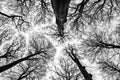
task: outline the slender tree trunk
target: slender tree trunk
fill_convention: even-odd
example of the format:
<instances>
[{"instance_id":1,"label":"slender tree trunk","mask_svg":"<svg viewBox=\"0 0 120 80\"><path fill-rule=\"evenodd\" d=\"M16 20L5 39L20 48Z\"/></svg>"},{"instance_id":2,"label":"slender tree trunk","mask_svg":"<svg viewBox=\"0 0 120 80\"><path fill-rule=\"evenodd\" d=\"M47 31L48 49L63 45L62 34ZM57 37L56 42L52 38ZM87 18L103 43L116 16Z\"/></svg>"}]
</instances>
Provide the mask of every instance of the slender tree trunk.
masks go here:
<instances>
[{"instance_id":1,"label":"slender tree trunk","mask_svg":"<svg viewBox=\"0 0 120 80\"><path fill-rule=\"evenodd\" d=\"M79 68L85 79L86 80L93 80L92 77L92 75L88 73L84 66L82 66L82 65L78 60L74 60L75 64L76 63Z\"/></svg>"},{"instance_id":2,"label":"slender tree trunk","mask_svg":"<svg viewBox=\"0 0 120 80\"><path fill-rule=\"evenodd\" d=\"M69 55L71 58L77 65L79 69L83 75L83 76L85 79L86 80L93 80L92 77L92 75L88 73L84 66L82 66L82 65L78 59L75 55L76 54L69 53Z\"/></svg>"},{"instance_id":3,"label":"slender tree trunk","mask_svg":"<svg viewBox=\"0 0 120 80\"><path fill-rule=\"evenodd\" d=\"M36 54L32 54L23 58L17 60L13 62L6 65L0 67L0 73L5 71L11 68L20 63L24 61L29 60L29 58L30 58L40 53L34 53Z\"/></svg>"}]
</instances>

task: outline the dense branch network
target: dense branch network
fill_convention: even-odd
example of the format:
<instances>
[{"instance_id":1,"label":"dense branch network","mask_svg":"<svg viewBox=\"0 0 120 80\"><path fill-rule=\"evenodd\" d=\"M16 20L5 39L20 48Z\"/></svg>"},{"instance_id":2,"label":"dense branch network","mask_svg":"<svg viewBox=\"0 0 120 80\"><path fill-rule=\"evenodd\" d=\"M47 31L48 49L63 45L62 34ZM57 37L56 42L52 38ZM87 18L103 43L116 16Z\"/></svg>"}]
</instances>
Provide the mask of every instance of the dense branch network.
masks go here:
<instances>
[{"instance_id":1,"label":"dense branch network","mask_svg":"<svg viewBox=\"0 0 120 80\"><path fill-rule=\"evenodd\" d=\"M92 74L89 74L85 67L85 66L82 65L77 56L78 56L76 52L76 49L72 46L69 45L67 49L66 47L66 51L65 49L66 52L73 61L75 62L83 76L85 80L94 80L92 78Z\"/></svg>"},{"instance_id":2,"label":"dense branch network","mask_svg":"<svg viewBox=\"0 0 120 80\"><path fill-rule=\"evenodd\" d=\"M80 53L78 53L76 48L75 47L70 45L64 49L65 53L66 54L67 54L69 58L68 60L63 58L59 60L59 64L60 70L55 64L55 70L53 71L57 76L57 78L53 76L52 75L52 80L60 79L67 80L78 80L83 78L86 80L93 80L93 74L89 73L86 68L87 67L82 64L81 63L81 57L79 57L79 54L83 56L84 58L88 58L94 62L98 65L100 70L103 75L108 80L112 77L112 80L118 80L120 79L119 75L120 71L119 61L120 37L117 32L120 30L114 31L111 30L115 27L114 26L107 28L103 26L97 26L98 30L92 28L90 25L94 25L98 24L102 22L105 23L109 22L109 24L111 23L113 18L119 17L120 9L120 1L118 0L82 0L77 3L73 3L76 1L68 0L49 0L51 1L45 0L10 0L8 1L4 1L9 11L6 13L0 7L0 25L1 23L0 30L0 46L3 47L0 53L0 73L5 73L5 77L11 80L23 80L21 79L30 80L40 80L45 74L48 63L52 60L55 52L56 52L54 47L50 41L43 36L41 36L41 32L42 30L39 32L40 34L36 34L32 35L29 31L37 26L37 28L42 29L41 24L42 25L43 24L49 23L53 18L53 14L54 15L56 19L55 26L49 26L49 30L50 29L54 30L49 33L52 34L51 38L57 38L58 42L62 40L62 43L66 42L66 38L67 36L70 40L69 35L73 35L75 40L76 37L80 43ZM22 35L15 35L18 34L22 34L22 33L31 35L33 36L29 36L29 38L28 42L26 42L26 38ZM81 32L76 34L73 33L77 31ZM87 34L87 38L83 39L82 37L86 36ZM102 31L99 29L103 27L104 27ZM13 30L13 26L17 27ZM17 28L18 32L16 34L16 30ZM111 32L107 32L108 29ZM16 68L17 70L12 70ZM89 29L88 33L87 29ZM106 29L107 29L105 32L104 30ZM11 43L8 42L11 41ZM71 40L70 43L72 43Z\"/></svg>"}]
</instances>

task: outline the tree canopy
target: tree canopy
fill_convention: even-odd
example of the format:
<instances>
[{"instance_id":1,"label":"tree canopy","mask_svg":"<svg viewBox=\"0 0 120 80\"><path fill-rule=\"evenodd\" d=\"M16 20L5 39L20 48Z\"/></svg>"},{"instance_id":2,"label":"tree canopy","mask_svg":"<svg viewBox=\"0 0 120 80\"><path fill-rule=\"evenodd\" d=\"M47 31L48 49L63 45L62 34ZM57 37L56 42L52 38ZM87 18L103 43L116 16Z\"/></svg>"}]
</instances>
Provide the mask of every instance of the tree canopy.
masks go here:
<instances>
[{"instance_id":1,"label":"tree canopy","mask_svg":"<svg viewBox=\"0 0 120 80\"><path fill-rule=\"evenodd\" d=\"M0 0L0 58L0 78L7 80L39 80L46 79L47 75L51 72L49 79L52 80L97 80L96 75L102 78L102 80L120 80L120 61L119 59L120 55L119 51L120 47L120 7L120 0ZM59 63L54 63L56 59ZM52 71L50 66L52 63ZM95 67L91 66L95 63ZM95 72L99 71L99 74L95 73ZM57 60L56 57L60 57ZM88 61L89 62L85 62L85 60ZM52 75L55 74L56 76Z\"/></svg>"}]
</instances>

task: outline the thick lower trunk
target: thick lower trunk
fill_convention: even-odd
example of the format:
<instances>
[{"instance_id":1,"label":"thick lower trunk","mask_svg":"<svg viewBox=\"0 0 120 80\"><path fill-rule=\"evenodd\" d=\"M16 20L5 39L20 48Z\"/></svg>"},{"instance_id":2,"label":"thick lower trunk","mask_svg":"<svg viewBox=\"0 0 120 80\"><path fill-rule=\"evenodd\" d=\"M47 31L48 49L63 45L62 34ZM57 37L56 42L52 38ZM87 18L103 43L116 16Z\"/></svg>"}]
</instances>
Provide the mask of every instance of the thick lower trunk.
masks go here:
<instances>
[{"instance_id":1,"label":"thick lower trunk","mask_svg":"<svg viewBox=\"0 0 120 80\"><path fill-rule=\"evenodd\" d=\"M76 64L78 67L80 71L83 75L83 76L85 79L86 80L93 80L92 77L92 75L88 73L84 66L82 66L82 65L78 59L75 55L76 54L70 53L68 53L71 58Z\"/></svg>"},{"instance_id":2,"label":"thick lower trunk","mask_svg":"<svg viewBox=\"0 0 120 80\"><path fill-rule=\"evenodd\" d=\"M56 16L59 17L65 17L65 14L66 16L68 11L69 5L69 4L71 0L51 0L52 6L53 9Z\"/></svg>"},{"instance_id":3,"label":"thick lower trunk","mask_svg":"<svg viewBox=\"0 0 120 80\"><path fill-rule=\"evenodd\" d=\"M27 60L32 57L38 54L38 53L34 54L33 54L25 57L17 60L13 62L6 65L0 67L0 73L5 71L9 69L22 62Z\"/></svg>"},{"instance_id":4,"label":"thick lower trunk","mask_svg":"<svg viewBox=\"0 0 120 80\"><path fill-rule=\"evenodd\" d=\"M82 64L77 60L73 61L76 63L79 68L85 79L86 80L93 80L92 77L92 75L88 73L84 66L82 66Z\"/></svg>"},{"instance_id":5,"label":"thick lower trunk","mask_svg":"<svg viewBox=\"0 0 120 80\"><path fill-rule=\"evenodd\" d=\"M53 9L55 14L56 20L58 20L57 23L58 21L63 24L67 21L67 16L68 12L69 4L71 0L51 0L52 6Z\"/></svg>"},{"instance_id":6,"label":"thick lower trunk","mask_svg":"<svg viewBox=\"0 0 120 80\"><path fill-rule=\"evenodd\" d=\"M0 67L0 72L6 71L7 70L11 68L17 64L24 61L28 59L30 57L27 57L20 59L11 63Z\"/></svg>"}]
</instances>

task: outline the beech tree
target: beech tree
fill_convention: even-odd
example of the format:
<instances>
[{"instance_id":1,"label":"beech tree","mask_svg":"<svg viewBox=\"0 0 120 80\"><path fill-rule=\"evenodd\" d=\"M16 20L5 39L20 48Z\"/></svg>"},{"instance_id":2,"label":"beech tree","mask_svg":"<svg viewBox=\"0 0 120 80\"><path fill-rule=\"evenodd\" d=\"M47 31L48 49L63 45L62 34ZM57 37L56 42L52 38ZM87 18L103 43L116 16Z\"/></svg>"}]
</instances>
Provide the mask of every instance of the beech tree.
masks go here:
<instances>
[{"instance_id":1,"label":"beech tree","mask_svg":"<svg viewBox=\"0 0 120 80\"><path fill-rule=\"evenodd\" d=\"M1 59L5 59L6 64L7 63L11 63L10 62L15 60L19 58L20 56L21 58L22 52L24 52L25 47L26 43L25 45L25 40L24 36L20 35L18 35L18 36L14 38L14 40L10 43L6 43L3 47L3 52L1 52L0 60Z\"/></svg>"},{"instance_id":2,"label":"beech tree","mask_svg":"<svg viewBox=\"0 0 120 80\"><path fill-rule=\"evenodd\" d=\"M52 74L51 79L54 80L79 80L81 77L82 79L82 77L81 73L80 73L78 68L75 64L70 58L66 57L60 57L58 66L56 65L53 67L56 69L52 70L53 72L53 75ZM56 75L56 76L52 76L54 75Z\"/></svg>"},{"instance_id":3,"label":"beech tree","mask_svg":"<svg viewBox=\"0 0 120 80\"><path fill-rule=\"evenodd\" d=\"M25 31L29 29L31 26L31 24L35 24L34 25L47 22L48 20L49 22L55 13L56 22L57 26L52 26L55 27L51 29L55 29L55 31L53 35L61 39L65 38L68 34L69 36L69 30L65 30L69 27L65 24L70 22L70 30L74 32L78 31L82 33L86 26L87 26L94 23L94 25L97 21L104 22L109 22L115 17L119 15L119 0L93 0L95 1L87 0L82 0L77 2L79 3L75 3L75 1L69 0L60 1L60 0L23 0L10 0L8 1L1 1L1 3L4 2L6 2L6 5L5 5L10 11L11 9L11 13L5 13L2 9L4 8L1 8L1 13L0 11L1 17L1 25L8 24L8 22L13 24L17 29L21 31ZM32 14L33 13L35 14Z\"/></svg>"},{"instance_id":4,"label":"beech tree","mask_svg":"<svg viewBox=\"0 0 120 80\"><path fill-rule=\"evenodd\" d=\"M55 51L55 50L51 43L47 40L44 39L46 38L42 36L38 34L39 35L37 35L33 37L31 36L30 44L27 52L22 54L22 55L25 54L27 55L25 56L21 56L20 58L20 54L18 51L17 57L18 55L19 57L18 57L14 60L13 61L8 63L9 64L4 64L0 67L0 69L1 67L0 72L3 72L17 65L18 64L19 64L24 61L35 60L39 61L39 59L41 59L46 62L49 62L53 55L53 54ZM10 54L11 53L10 55L9 52L7 52L4 54L6 55L8 59L12 57L13 60L14 56L14 53L15 55L18 50L19 52L19 48L16 48L15 53L14 51L12 52L11 50ZM17 46L16 44L15 47ZM3 56L2 58L4 58ZM49 61L47 61L48 59Z\"/></svg>"},{"instance_id":5,"label":"beech tree","mask_svg":"<svg viewBox=\"0 0 120 80\"><path fill-rule=\"evenodd\" d=\"M68 55L74 62L77 66L78 66L79 70L83 76L83 79L88 80L94 80L92 78L92 74L91 73L87 73L89 72L85 69L87 68L81 64L79 54L77 52L77 48L74 47L76 46L68 45L69 46L65 48L66 55L67 53Z\"/></svg>"},{"instance_id":6,"label":"beech tree","mask_svg":"<svg viewBox=\"0 0 120 80\"><path fill-rule=\"evenodd\" d=\"M98 28L100 27L95 27L87 33L89 34L87 38L85 40L84 38L81 44L80 49L83 53L81 54L85 56L83 57L87 57L92 63L97 63L102 75L103 79L108 80L119 80L119 47L120 49L119 41L120 37L119 39L119 34L118 30L115 29L118 29L118 26L113 29L113 26L110 25L109 27L108 25L101 28L103 29ZM107 29L104 29L105 28Z\"/></svg>"},{"instance_id":7,"label":"beech tree","mask_svg":"<svg viewBox=\"0 0 120 80\"><path fill-rule=\"evenodd\" d=\"M38 58L35 59L32 59L27 61L24 63L19 63L16 67L16 69L12 70L9 71L4 74L4 77L9 80L38 80L42 78L45 74L47 66L46 68L46 62L41 60Z\"/></svg>"},{"instance_id":8,"label":"beech tree","mask_svg":"<svg viewBox=\"0 0 120 80\"><path fill-rule=\"evenodd\" d=\"M8 74L9 79L24 79L28 80L32 79L42 73L37 74L35 73L40 67L43 64L47 65L51 59L55 55L52 55L56 52L53 45L55 41L63 43L58 45L65 46L63 45L68 43L72 44L72 40L77 39L76 43L80 42L79 46L81 47L77 48L76 48L75 47L71 45L67 46L64 50L65 52L68 56L77 66L79 70L79 73L83 76L81 79L89 80L93 80L93 74L88 72L85 66L81 64L81 60L79 56L80 55L84 56L83 57L83 58L87 58L91 63L96 63L97 66L99 66L99 69L103 78L107 80L111 80L109 79L115 80L119 80L119 60L120 36L119 25L114 25L113 27L114 20L119 21L120 5L120 1L118 0L63 0L65 1L59 0L1 0L0 3L0 49L1 47L0 56L0 74L8 72L11 70L10 74ZM24 70L19 71L14 71L14 66L21 70L21 67L27 71L25 73ZM37 64L34 66L30 64L28 64L29 62L34 64L34 62ZM38 64L37 59L39 62L39 58L41 61L39 66L37 65ZM77 53L77 49L80 51L78 52ZM41 78L34 78L36 79L40 79ZM55 22L53 22L55 17ZM31 75L36 74L36 76ZM12 75L16 75L12 77L11 78ZM36 32L35 34L33 33ZM41 62L43 61L44 63ZM45 72L44 70L43 73Z\"/></svg>"}]
</instances>

